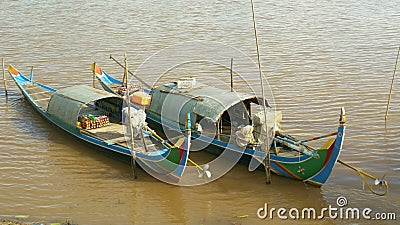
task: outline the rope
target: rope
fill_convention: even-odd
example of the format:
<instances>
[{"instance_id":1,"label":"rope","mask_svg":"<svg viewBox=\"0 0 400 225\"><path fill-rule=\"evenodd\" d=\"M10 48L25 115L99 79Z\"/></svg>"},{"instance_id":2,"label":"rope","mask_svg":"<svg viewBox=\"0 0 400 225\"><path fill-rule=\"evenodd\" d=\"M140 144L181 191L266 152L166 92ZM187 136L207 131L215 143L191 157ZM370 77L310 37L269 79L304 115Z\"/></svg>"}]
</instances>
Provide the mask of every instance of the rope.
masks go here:
<instances>
[{"instance_id":1,"label":"rope","mask_svg":"<svg viewBox=\"0 0 400 225\"><path fill-rule=\"evenodd\" d=\"M338 160L338 162L347 167L357 172L362 180L364 185L366 185L371 192L376 195L383 196L387 194L388 192L388 184L386 180L383 180L382 182L385 187L385 192L383 193L379 193L375 191L372 187L367 181L365 177L366 176L371 179L375 180L379 180L376 177L353 166L340 160Z\"/></svg>"},{"instance_id":2,"label":"rope","mask_svg":"<svg viewBox=\"0 0 400 225\"><path fill-rule=\"evenodd\" d=\"M312 138L299 141L298 140L299 144L301 144L307 142L316 140L329 137L332 136L338 135L337 134L337 132L333 132L335 133L331 133L329 134L323 135L316 137Z\"/></svg>"},{"instance_id":3,"label":"rope","mask_svg":"<svg viewBox=\"0 0 400 225\"><path fill-rule=\"evenodd\" d=\"M159 136L156 132L147 126L145 126L146 130L150 132L153 136L164 143L167 147L171 148L176 147L171 144L166 140L165 140ZM188 161L191 163L196 167L202 171L204 171L204 169L192 160L189 158L188 157ZM183 135L180 135L177 137L181 136Z\"/></svg>"},{"instance_id":4,"label":"rope","mask_svg":"<svg viewBox=\"0 0 400 225\"><path fill-rule=\"evenodd\" d=\"M372 175L347 163L339 159L336 161L347 167L357 172L363 182L364 185L367 186L370 191L374 194L379 196L383 196L387 194L388 192L388 184L386 180L379 181L385 186L385 190L382 194L374 190L372 186L367 182L366 177L367 177L373 180L379 180L379 179ZM304 142L305 141L300 141L292 136L285 134L280 134L289 139L308 148L312 150L319 150L311 146L303 144ZM309 141L327 137L332 136L338 134L336 133L338 132L330 134L320 136L316 138L305 139Z\"/></svg>"}]
</instances>

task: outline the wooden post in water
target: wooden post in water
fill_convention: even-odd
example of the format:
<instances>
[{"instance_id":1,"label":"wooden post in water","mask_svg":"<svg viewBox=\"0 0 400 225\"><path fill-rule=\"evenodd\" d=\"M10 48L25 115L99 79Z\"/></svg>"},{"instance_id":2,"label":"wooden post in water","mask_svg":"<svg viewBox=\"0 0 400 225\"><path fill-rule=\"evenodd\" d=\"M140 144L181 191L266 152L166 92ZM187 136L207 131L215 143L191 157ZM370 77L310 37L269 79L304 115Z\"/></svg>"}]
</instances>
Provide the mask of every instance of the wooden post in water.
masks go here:
<instances>
[{"instance_id":1,"label":"wooden post in water","mask_svg":"<svg viewBox=\"0 0 400 225\"><path fill-rule=\"evenodd\" d=\"M134 142L133 131L131 121L131 112L130 99L130 95L128 86L127 84L126 94L126 98L128 110L129 129L130 133L131 141L131 164L133 172L134 178L137 179L136 159L134 148ZM127 56L125 51L124 56L124 64L125 62L124 77L127 75L128 66L127 61Z\"/></svg>"},{"instance_id":2,"label":"wooden post in water","mask_svg":"<svg viewBox=\"0 0 400 225\"><path fill-rule=\"evenodd\" d=\"M386 109L385 120L386 122L388 118L388 114L389 108L392 92L393 87L394 83L395 74L397 69L397 65L400 51L400 45L398 51L398 53L397 54L395 66L392 79L391 86L388 98L387 108Z\"/></svg>"},{"instance_id":3,"label":"wooden post in water","mask_svg":"<svg viewBox=\"0 0 400 225\"><path fill-rule=\"evenodd\" d=\"M5 73L5 67L4 58L2 58L2 64L3 78L3 82L5 91L5 95L8 96L7 83Z\"/></svg>"},{"instance_id":4,"label":"wooden post in water","mask_svg":"<svg viewBox=\"0 0 400 225\"><path fill-rule=\"evenodd\" d=\"M30 76L30 80L32 83L33 79L33 66L31 67Z\"/></svg>"},{"instance_id":5,"label":"wooden post in water","mask_svg":"<svg viewBox=\"0 0 400 225\"><path fill-rule=\"evenodd\" d=\"M231 85L231 92L233 92L233 56L231 59L230 71Z\"/></svg>"},{"instance_id":6,"label":"wooden post in water","mask_svg":"<svg viewBox=\"0 0 400 225\"><path fill-rule=\"evenodd\" d=\"M270 161L270 150L269 152L270 147L269 138L269 134L267 120L267 112L265 102L265 95L263 83L262 67L261 66L260 53L257 34L256 23L255 15L254 4L253 0L251 0L252 12L253 20L253 24L255 37L257 53L257 57L259 70L260 82L262 94L262 103L264 114L264 121L266 128L266 133L267 139L266 137L267 142L262 144L267 146L265 146L265 148L267 155L266 159L263 160L265 168L266 178L266 183L269 184L271 183Z\"/></svg>"},{"instance_id":7,"label":"wooden post in water","mask_svg":"<svg viewBox=\"0 0 400 225\"><path fill-rule=\"evenodd\" d=\"M123 77L122 83L124 86L124 83L128 90L128 80L127 78L128 74L127 70L128 71L127 67L126 56L126 52L124 53L125 57L125 67Z\"/></svg>"},{"instance_id":8,"label":"wooden post in water","mask_svg":"<svg viewBox=\"0 0 400 225\"><path fill-rule=\"evenodd\" d=\"M93 88L96 88L96 67L97 65L95 61L93 64Z\"/></svg>"}]
</instances>

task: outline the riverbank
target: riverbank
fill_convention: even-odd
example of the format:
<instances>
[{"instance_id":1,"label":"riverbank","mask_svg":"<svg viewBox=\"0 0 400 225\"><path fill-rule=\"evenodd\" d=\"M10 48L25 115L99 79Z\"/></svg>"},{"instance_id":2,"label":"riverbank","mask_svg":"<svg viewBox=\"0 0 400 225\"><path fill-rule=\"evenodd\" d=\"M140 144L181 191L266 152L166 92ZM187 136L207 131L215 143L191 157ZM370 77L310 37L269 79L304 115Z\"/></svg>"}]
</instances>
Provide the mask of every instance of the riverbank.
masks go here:
<instances>
[{"instance_id":1,"label":"riverbank","mask_svg":"<svg viewBox=\"0 0 400 225\"><path fill-rule=\"evenodd\" d=\"M68 221L67 221L64 223L51 223L33 222L27 222L14 220L4 219L0 219L0 225L76 225L78 224L73 224Z\"/></svg>"}]
</instances>

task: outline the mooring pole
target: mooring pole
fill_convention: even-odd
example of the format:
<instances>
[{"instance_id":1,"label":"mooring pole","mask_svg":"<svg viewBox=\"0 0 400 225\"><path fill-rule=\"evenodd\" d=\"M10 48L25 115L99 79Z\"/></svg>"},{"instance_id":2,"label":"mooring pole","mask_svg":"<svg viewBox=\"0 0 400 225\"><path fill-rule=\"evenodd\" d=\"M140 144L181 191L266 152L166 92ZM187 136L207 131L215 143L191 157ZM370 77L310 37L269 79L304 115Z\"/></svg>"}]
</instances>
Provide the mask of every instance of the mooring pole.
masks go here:
<instances>
[{"instance_id":1,"label":"mooring pole","mask_svg":"<svg viewBox=\"0 0 400 225\"><path fill-rule=\"evenodd\" d=\"M258 39L256 25L256 20L255 15L254 4L253 0L251 0L252 10L253 22L256 45L257 53L258 66L259 68L260 82L262 94L262 103L264 114L264 124L266 128L266 133L267 139L266 137L267 142L265 148L267 155L266 159L263 160L266 172L266 183L269 184L271 183L270 161L270 153L269 149L270 147L269 138L269 134L267 120L267 112L265 102L265 94L263 82L262 68L261 66L260 53Z\"/></svg>"},{"instance_id":2,"label":"mooring pole","mask_svg":"<svg viewBox=\"0 0 400 225\"><path fill-rule=\"evenodd\" d=\"M398 53L397 54L395 66L392 79L391 86L388 98L387 108L386 109L385 120L386 122L388 118L388 114L389 108L392 92L392 91L394 84L395 73L396 73L398 61L400 50L400 45L398 51Z\"/></svg>"},{"instance_id":3,"label":"mooring pole","mask_svg":"<svg viewBox=\"0 0 400 225\"><path fill-rule=\"evenodd\" d=\"M2 67L3 77L3 81L5 92L6 97L8 96L7 83L5 73L5 67L4 58L2 58Z\"/></svg>"},{"instance_id":4,"label":"mooring pole","mask_svg":"<svg viewBox=\"0 0 400 225\"><path fill-rule=\"evenodd\" d=\"M30 76L31 77L29 78L31 83L33 80L33 75L34 77L33 72L33 68L35 67L31 66Z\"/></svg>"},{"instance_id":5,"label":"mooring pole","mask_svg":"<svg viewBox=\"0 0 400 225\"><path fill-rule=\"evenodd\" d=\"M93 64L93 88L96 88L96 65L97 65L95 61Z\"/></svg>"},{"instance_id":6,"label":"mooring pole","mask_svg":"<svg viewBox=\"0 0 400 225\"><path fill-rule=\"evenodd\" d=\"M125 58L124 59L124 64L125 64L123 76L122 82L123 86L125 83L125 87L129 88L128 87L128 80L127 75L128 77L128 73L127 70L128 72L127 66L126 51L124 54Z\"/></svg>"},{"instance_id":7,"label":"mooring pole","mask_svg":"<svg viewBox=\"0 0 400 225\"><path fill-rule=\"evenodd\" d=\"M137 179L136 159L134 148L134 139L132 126L131 121L131 114L130 97L129 88L127 84L126 94L126 98L128 110L129 128L131 140L131 164L133 172L134 178ZM127 74L128 67L127 60L127 55L125 51L124 56L124 61L125 65L124 72L124 78L126 74L127 77L128 72Z\"/></svg>"},{"instance_id":8,"label":"mooring pole","mask_svg":"<svg viewBox=\"0 0 400 225\"><path fill-rule=\"evenodd\" d=\"M230 71L230 75L231 81L230 79L231 83L230 82L231 85L231 92L233 92L233 57L231 58Z\"/></svg>"}]
</instances>

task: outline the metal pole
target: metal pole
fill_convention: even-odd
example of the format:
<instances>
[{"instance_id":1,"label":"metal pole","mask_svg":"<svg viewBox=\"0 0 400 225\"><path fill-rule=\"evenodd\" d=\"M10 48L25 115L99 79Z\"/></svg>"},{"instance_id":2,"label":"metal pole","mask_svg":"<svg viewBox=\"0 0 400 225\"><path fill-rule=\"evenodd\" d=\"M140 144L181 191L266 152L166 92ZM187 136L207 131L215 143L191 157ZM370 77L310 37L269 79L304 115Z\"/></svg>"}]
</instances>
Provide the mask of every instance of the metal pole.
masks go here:
<instances>
[{"instance_id":1,"label":"metal pole","mask_svg":"<svg viewBox=\"0 0 400 225\"><path fill-rule=\"evenodd\" d=\"M269 184L271 183L270 165L269 136L268 128L267 123L267 112L265 102L265 97L263 81L262 70L260 56L259 46L257 33L256 24L255 12L254 8L254 4L253 0L251 0L252 10L253 22L256 45L257 53L258 66L259 68L260 82L262 94L262 103L264 114L264 122L266 127L266 131L267 139L266 137L267 142L265 147L266 147L267 156L264 160L264 164L266 171L266 183Z\"/></svg>"},{"instance_id":2,"label":"metal pole","mask_svg":"<svg viewBox=\"0 0 400 225\"><path fill-rule=\"evenodd\" d=\"M5 67L4 58L2 58L2 62L3 78L3 82L5 91L5 95L8 96L7 83L5 73Z\"/></svg>"},{"instance_id":3,"label":"metal pole","mask_svg":"<svg viewBox=\"0 0 400 225\"><path fill-rule=\"evenodd\" d=\"M400 51L400 45L398 51L398 53L397 54L395 66L392 79L391 86L388 99L387 107L386 109L385 120L386 122L388 118L388 114L389 108L392 92L393 87L394 85L394 81L395 75L397 68L398 59Z\"/></svg>"}]
</instances>

